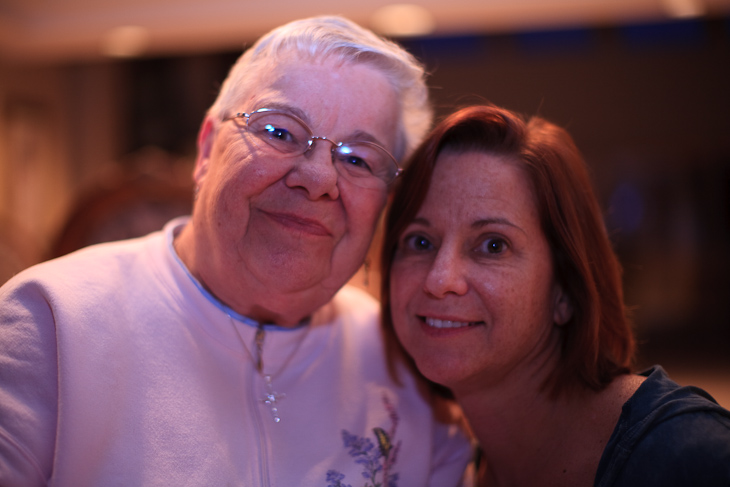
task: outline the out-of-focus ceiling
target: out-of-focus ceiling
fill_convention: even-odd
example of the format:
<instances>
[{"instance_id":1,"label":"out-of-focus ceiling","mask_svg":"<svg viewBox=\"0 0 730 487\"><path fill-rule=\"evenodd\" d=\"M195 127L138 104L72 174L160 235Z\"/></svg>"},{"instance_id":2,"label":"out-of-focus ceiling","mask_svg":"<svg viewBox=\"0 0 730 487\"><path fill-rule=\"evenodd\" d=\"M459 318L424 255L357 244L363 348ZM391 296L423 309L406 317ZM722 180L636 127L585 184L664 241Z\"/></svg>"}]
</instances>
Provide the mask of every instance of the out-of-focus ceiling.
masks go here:
<instances>
[{"instance_id":1,"label":"out-of-focus ceiling","mask_svg":"<svg viewBox=\"0 0 730 487\"><path fill-rule=\"evenodd\" d=\"M126 41L128 54L155 55L189 53L240 48L271 28L297 18L323 14L341 14L369 28L379 29L376 19L380 8L389 5L388 1L298 0L0 0L0 58L29 62L58 62L96 58L119 48L112 43ZM607 26L693 16L726 16L730 11L730 0L418 0L413 2L431 16L434 36L476 33L503 33L523 30L591 26Z\"/></svg>"}]
</instances>

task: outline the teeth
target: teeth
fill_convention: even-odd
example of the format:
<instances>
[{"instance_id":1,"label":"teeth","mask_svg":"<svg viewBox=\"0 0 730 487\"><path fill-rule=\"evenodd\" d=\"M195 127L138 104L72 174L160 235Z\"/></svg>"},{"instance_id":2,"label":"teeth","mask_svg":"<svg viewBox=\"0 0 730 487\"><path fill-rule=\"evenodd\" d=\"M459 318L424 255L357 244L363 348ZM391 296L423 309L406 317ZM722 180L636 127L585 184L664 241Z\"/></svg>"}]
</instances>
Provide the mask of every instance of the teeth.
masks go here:
<instances>
[{"instance_id":1,"label":"teeth","mask_svg":"<svg viewBox=\"0 0 730 487\"><path fill-rule=\"evenodd\" d=\"M437 328L457 328L469 326L472 323L468 322L460 322L456 321L442 320L431 318L425 318L426 324L429 326Z\"/></svg>"}]
</instances>

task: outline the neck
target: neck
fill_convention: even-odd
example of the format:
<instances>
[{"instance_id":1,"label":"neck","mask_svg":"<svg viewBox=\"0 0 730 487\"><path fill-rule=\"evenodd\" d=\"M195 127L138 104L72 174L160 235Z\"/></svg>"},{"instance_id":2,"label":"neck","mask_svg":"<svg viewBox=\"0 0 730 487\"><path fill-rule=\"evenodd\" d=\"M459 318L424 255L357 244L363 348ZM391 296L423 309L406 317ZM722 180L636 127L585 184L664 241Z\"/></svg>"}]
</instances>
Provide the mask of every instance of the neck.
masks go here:
<instances>
[{"instance_id":1,"label":"neck","mask_svg":"<svg viewBox=\"0 0 730 487\"><path fill-rule=\"evenodd\" d=\"M216 286L217 280L203 274L195 248L195 241L189 223L182 230L173 240L173 246L180 259L190 273L200 284L209 293L218 301L242 315L263 324L274 324L284 327L295 327L308 318L331 298L333 293L326 295L315 288L305 291L288 293L270 289L262 284L246 282L243 278L226 286Z\"/></svg>"},{"instance_id":2,"label":"neck","mask_svg":"<svg viewBox=\"0 0 730 487\"><path fill-rule=\"evenodd\" d=\"M551 398L546 391L542 391L540 382L525 377L502 382L489 388L471 392L455 392L456 398L460 403L481 446L487 468L486 485L538 485L553 486L592 485L597 465L603 450L618 417L618 413L610 415L604 420L597 417L596 399L601 394L585 389L569 396L562 396L556 399Z\"/></svg>"}]
</instances>

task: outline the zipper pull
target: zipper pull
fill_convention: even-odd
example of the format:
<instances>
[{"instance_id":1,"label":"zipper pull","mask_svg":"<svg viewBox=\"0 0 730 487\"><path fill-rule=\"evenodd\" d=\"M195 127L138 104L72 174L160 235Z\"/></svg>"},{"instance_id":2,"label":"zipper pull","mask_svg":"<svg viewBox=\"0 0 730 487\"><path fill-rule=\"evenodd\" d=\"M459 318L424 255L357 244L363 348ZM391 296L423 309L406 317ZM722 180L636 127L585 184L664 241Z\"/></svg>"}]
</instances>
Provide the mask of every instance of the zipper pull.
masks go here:
<instances>
[{"instance_id":1,"label":"zipper pull","mask_svg":"<svg viewBox=\"0 0 730 487\"><path fill-rule=\"evenodd\" d=\"M255 335L255 346L257 354L256 367L258 373L262 375L263 367L263 345L265 336L265 332L263 328L263 324L259 324L257 331Z\"/></svg>"}]
</instances>

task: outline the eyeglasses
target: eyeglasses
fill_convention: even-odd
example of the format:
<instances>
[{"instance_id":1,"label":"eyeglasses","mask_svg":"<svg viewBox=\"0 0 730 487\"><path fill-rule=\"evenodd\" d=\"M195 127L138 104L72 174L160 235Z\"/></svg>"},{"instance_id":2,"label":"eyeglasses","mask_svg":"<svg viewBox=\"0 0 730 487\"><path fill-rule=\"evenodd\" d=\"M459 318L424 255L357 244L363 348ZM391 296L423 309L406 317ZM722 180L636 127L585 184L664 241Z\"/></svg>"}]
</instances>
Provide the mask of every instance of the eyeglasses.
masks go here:
<instances>
[{"instance_id":1,"label":"eyeglasses","mask_svg":"<svg viewBox=\"0 0 730 487\"><path fill-rule=\"evenodd\" d=\"M240 113L223 119L224 122L231 120L240 128L247 130L251 135L256 145L261 149L272 149L287 157L303 155L313 148L316 141L322 140L332 144L331 153L332 161L340 176L352 183L361 187L374 188L384 188L394 180L402 171L394 157L384 148L374 142L366 141L336 142L325 137L314 136L310 128L299 118L289 113L274 109L262 108L249 113Z\"/></svg>"}]
</instances>

